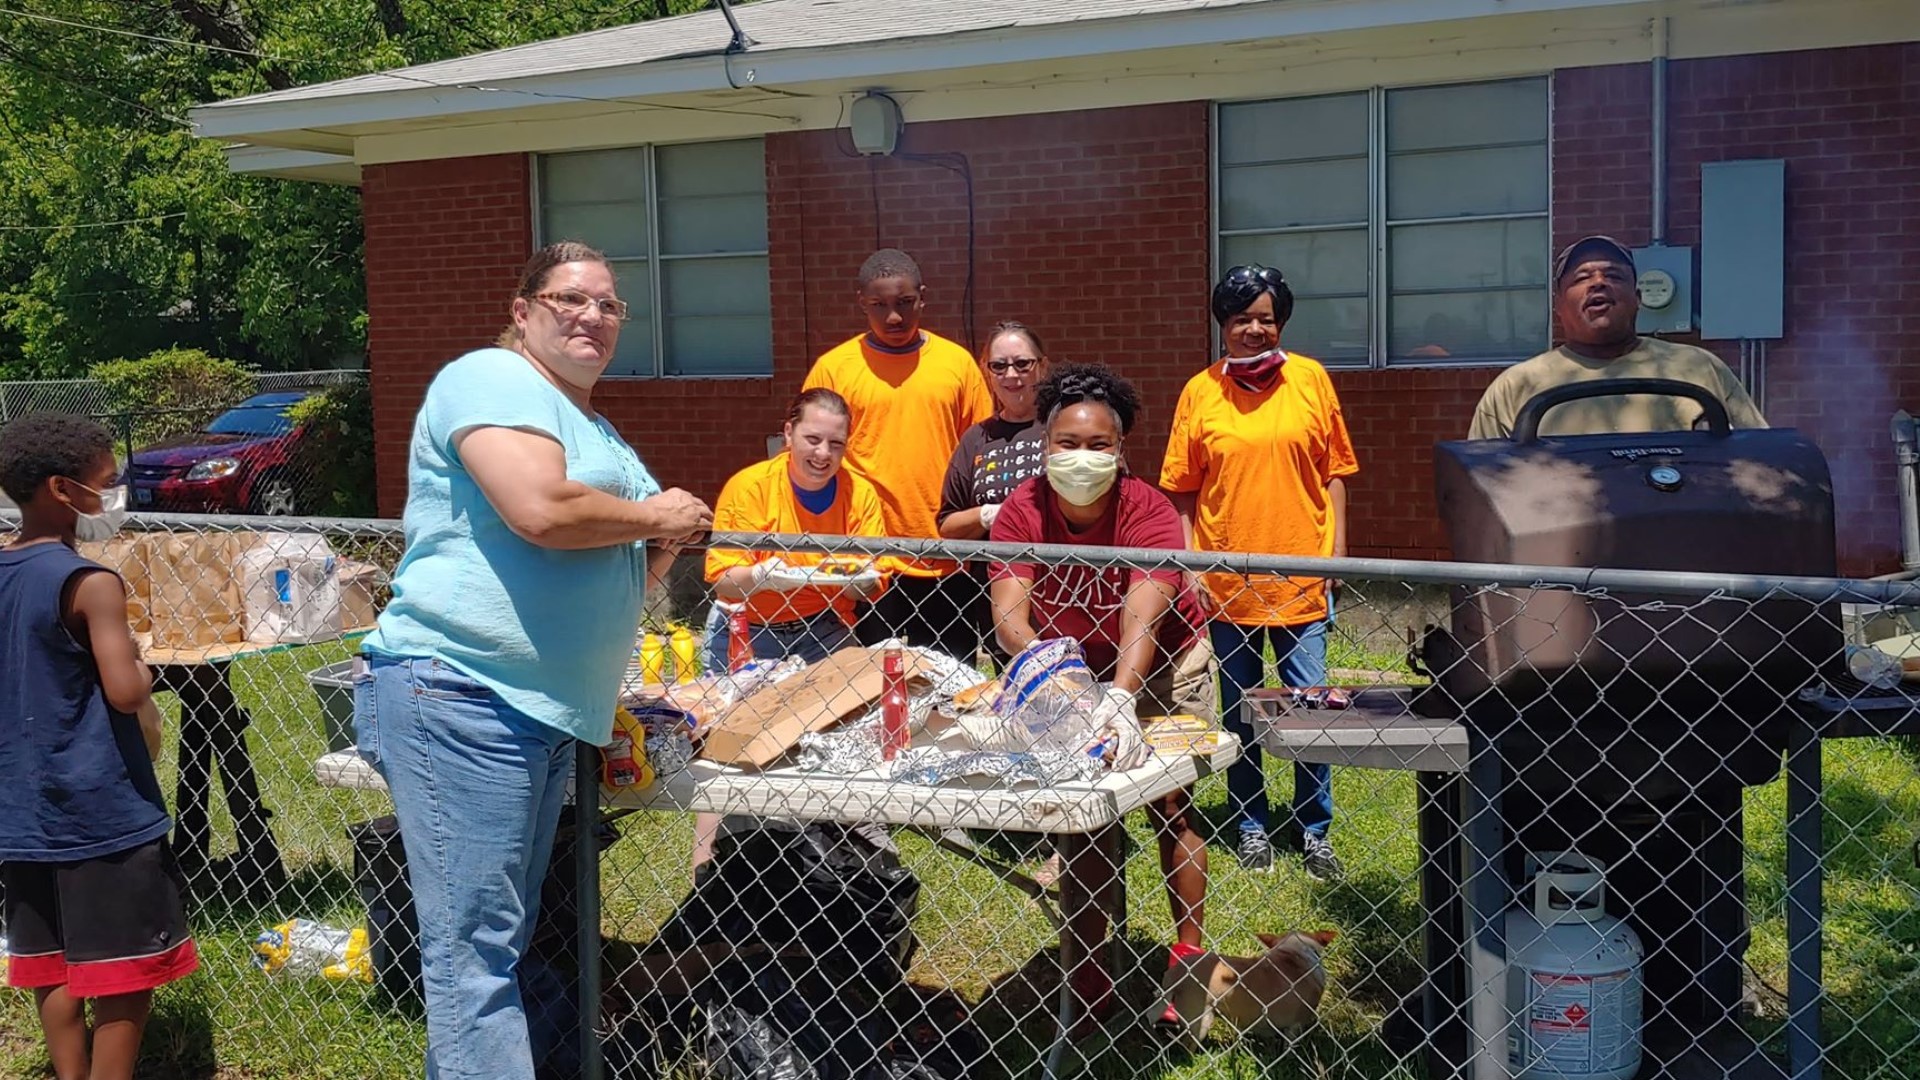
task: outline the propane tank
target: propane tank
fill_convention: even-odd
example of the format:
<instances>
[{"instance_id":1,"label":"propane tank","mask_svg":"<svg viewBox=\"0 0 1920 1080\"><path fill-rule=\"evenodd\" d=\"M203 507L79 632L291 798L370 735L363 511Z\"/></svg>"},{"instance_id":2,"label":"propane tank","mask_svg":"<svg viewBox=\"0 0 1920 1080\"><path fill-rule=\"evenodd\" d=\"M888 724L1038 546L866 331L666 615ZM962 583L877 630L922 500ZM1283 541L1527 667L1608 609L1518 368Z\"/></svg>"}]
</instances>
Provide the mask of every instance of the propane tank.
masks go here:
<instances>
[{"instance_id":1,"label":"propane tank","mask_svg":"<svg viewBox=\"0 0 1920 1080\"><path fill-rule=\"evenodd\" d=\"M1505 929L1508 960L1509 1064L1513 1080L1632 1080L1642 1064L1642 943L1632 927L1605 912L1604 863L1571 852L1530 855L1528 862L1533 874L1526 900L1506 913Z\"/></svg>"}]
</instances>

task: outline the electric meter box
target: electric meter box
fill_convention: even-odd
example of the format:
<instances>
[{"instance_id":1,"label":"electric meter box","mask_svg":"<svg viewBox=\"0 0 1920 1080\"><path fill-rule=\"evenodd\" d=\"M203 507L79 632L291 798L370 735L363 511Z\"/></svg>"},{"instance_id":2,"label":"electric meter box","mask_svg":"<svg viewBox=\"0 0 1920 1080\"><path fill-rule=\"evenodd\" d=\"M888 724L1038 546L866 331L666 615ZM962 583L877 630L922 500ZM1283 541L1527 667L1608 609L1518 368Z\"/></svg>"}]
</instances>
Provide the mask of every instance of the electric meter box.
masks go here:
<instances>
[{"instance_id":1,"label":"electric meter box","mask_svg":"<svg viewBox=\"0 0 1920 1080\"><path fill-rule=\"evenodd\" d=\"M1695 295L1695 249L1691 247L1661 245L1633 249L1638 279L1636 285L1640 300L1636 329L1642 335L1690 332L1694 327Z\"/></svg>"}]
</instances>

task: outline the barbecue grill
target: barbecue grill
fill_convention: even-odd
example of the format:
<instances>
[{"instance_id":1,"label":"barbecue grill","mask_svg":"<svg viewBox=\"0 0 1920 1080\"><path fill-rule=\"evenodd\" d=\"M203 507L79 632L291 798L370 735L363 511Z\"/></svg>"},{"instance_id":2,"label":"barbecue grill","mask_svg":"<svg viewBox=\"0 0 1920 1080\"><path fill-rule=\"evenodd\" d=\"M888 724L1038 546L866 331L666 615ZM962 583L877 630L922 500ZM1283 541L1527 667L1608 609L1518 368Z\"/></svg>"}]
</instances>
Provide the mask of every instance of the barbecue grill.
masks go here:
<instances>
[{"instance_id":1,"label":"barbecue grill","mask_svg":"<svg viewBox=\"0 0 1920 1080\"><path fill-rule=\"evenodd\" d=\"M1504 866L1517 881L1524 852L1576 850L1609 863L1610 909L1635 924L1651 949L1645 970L1650 1053L1663 1029L1687 1039L1739 1006L1745 925L1740 787L1767 782L1779 772L1794 694L1841 652L1838 608L1790 598L1754 602L1534 589L1463 590L1455 594L1451 627L1429 629L1420 657L1435 682L1415 700L1420 713L1464 718L1497 754L1503 767ZM1732 430L1723 405L1701 388L1672 380L1634 379L1571 384L1544 392L1522 407L1511 439L1441 443L1434 449L1437 501L1455 559L1467 562L1787 576L1834 576L1836 567L1832 490L1827 464L1818 447L1791 430ZM1539 435L1541 417L1567 401L1618 394L1678 395L1701 403L1706 430L1645 434Z\"/></svg>"}]
</instances>

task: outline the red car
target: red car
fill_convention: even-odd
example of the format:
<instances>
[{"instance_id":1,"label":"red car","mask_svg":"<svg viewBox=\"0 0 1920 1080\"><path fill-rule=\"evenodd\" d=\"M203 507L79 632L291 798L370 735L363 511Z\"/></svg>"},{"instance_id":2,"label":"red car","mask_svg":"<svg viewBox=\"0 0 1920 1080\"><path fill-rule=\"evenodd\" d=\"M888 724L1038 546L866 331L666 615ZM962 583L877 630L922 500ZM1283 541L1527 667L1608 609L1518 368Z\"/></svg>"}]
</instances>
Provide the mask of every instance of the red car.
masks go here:
<instances>
[{"instance_id":1,"label":"red car","mask_svg":"<svg viewBox=\"0 0 1920 1080\"><path fill-rule=\"evenodd\" d=\"M139 512L235 513L290 516L298 511L299 486L293 471L294 455L304 433L288 416L289 409L313 394L312 390L257 394L217 417L200 432L167 439L134 453L125 472L132 509Z\"/></svg>"}]
</instances>

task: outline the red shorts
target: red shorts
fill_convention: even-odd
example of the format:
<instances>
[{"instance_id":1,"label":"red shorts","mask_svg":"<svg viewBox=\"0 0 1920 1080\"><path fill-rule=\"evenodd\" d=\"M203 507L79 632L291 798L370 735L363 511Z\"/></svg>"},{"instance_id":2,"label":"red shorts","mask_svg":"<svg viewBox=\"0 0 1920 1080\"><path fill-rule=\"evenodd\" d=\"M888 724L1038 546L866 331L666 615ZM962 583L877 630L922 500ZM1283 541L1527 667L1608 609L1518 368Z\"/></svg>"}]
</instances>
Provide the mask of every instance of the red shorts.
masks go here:
<instances>
[{"instance_id":1,"label":"red shorts","mask_svg":"<svg viewBox=\"0 0 1920 1080\"><path fill-rule=\"evenodd\" d=\"M163 838L124 852L76 862L56 863L10 862L0 866L4 882L9 986L31 989L65 986L73 997L88 998L143 992L192 974L199 966L196 948L187 930L181 878Z\"/></svg>"}]
</instances>

